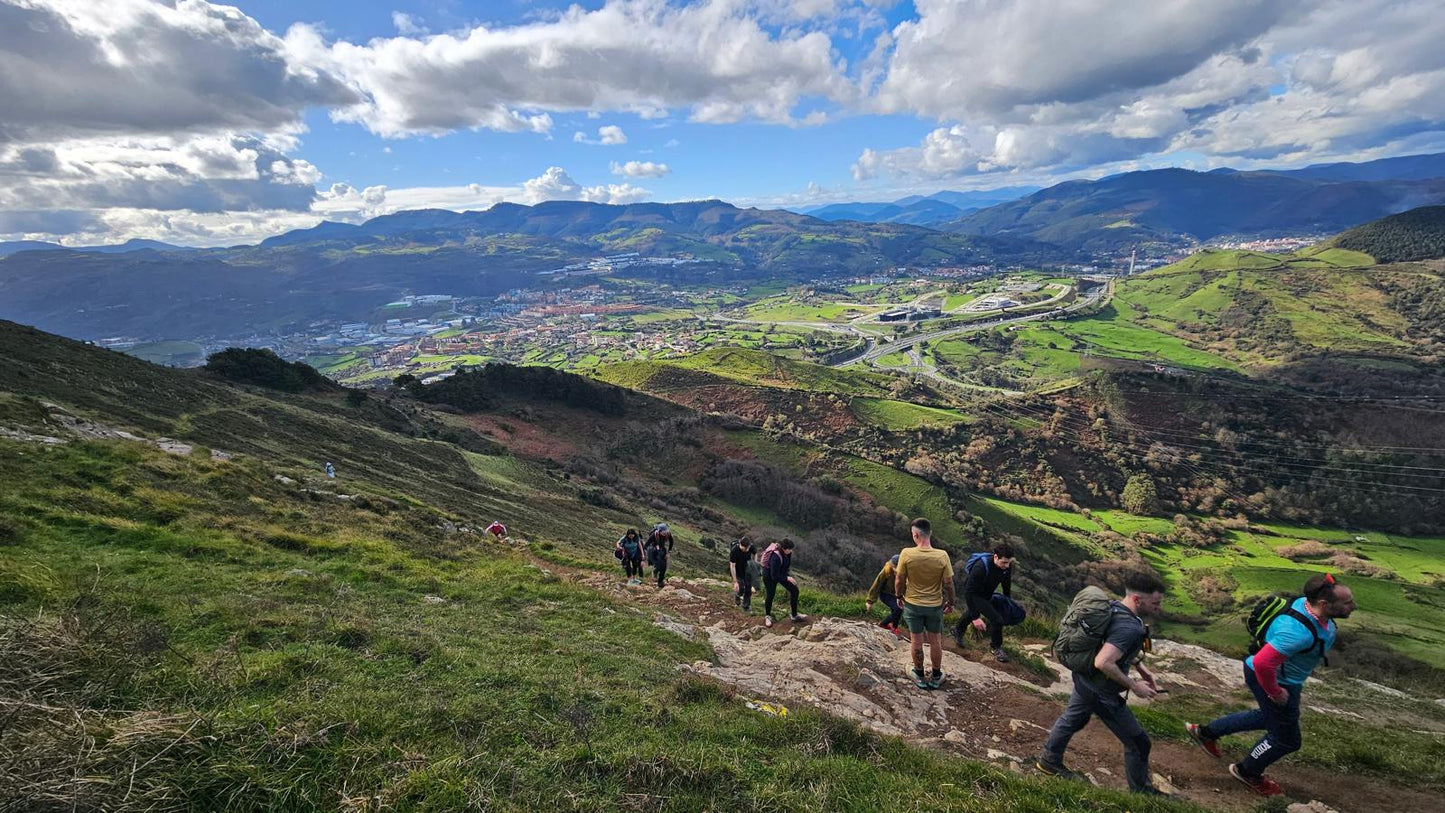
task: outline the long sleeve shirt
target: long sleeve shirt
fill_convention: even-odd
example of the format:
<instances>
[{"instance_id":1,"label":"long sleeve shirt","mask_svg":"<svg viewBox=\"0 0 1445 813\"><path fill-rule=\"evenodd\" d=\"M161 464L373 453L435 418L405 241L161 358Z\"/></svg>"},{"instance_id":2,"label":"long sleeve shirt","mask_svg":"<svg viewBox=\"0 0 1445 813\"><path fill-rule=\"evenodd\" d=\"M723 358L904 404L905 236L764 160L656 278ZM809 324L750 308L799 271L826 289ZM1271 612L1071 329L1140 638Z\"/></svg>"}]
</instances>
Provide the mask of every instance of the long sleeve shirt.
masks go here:
<instances>
[{"instance_id":1,"label":"long sleeve shirt","mask_svg":"<svg viewBox=\"0 0 1445 813\"><path fill-rule=\"evenodd\" d=\"M1000 590L1004 596L1011 596L1011 581L1012 571L1016 564L1008 569L1000 568L989 559L975 564L967 568L962 592L966 595L987 597Z\"/></svg>"},{"instance_id":2,"label":"long sleeve shirt","mask_svg":"<svg viewBox=\"0 0 1445 813\"><path fill-rule=\"evenodd\" d=\"M875 578L868 592L867 601L872 602L879 600L880 594L895 595L895 586L896 572L892 564L886 564Z\"/></svg>"}]
</instances>

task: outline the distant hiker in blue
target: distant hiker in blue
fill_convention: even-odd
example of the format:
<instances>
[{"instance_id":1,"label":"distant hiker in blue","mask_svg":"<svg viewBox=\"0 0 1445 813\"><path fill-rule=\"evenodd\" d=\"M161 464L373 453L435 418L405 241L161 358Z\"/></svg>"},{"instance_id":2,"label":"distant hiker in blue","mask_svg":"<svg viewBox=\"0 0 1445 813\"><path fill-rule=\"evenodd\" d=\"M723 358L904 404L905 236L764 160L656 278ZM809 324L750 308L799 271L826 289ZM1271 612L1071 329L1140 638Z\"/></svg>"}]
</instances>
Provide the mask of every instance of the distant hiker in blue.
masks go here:
<instances>
[{"instance_id":1,"label":"distant hiker in blue","mask_svg":"<svg viewBox=\"0 0 1445 813\"><path fill-rule=\"evenodd\" d=\"M965 604L965 610L952 631L956 643L963 648L963 635L969 623L982 619L986 624L993 656L997 661L1006 662L1010 659L1002 649L1004 620L993 600L994 593L1000 590L1003 597L1011 597L1012 569L1016 554L1009 544L999 544L994 547L991 553L976 553L970 556L965 566L965 577L962 592Z\"/></svg>"},{"instance_id":2,"label":"distant hiker in blue","mask_svg":"<svg viewBox=\"0 0 1445 813\"><path fill-rule=\"evenodd\" d=\"M1099 597L1102 621L1083 625L1103 635L1092 637L1097 650L1087 649L1087 660L1071 669L1073 690L1065 710L1053 726L1036 765L1041 772L1068 780L1084 778L1064 765L1064 755L1071 738L1097 716L1123 745L1126 778L1130 791L1152 795L1164 795L1152 783L1149 767L1151 740L1126 703L1125 694L1131 691L1142 699L1153 699L1159 692L1154 676L1138 661L1149 645L1149 631L1141 617L1159 613L1165 585L1154 573L1133 573L1125 580L1126 596L1122 601L1114 601L1096 587L1086 587L1075 599L1061 624L1060 639L1069 634L1071 618L1076 616L1076 605L1093 594ZM1140 680L1129 676L1131 666L1138 669Z\"/></svg>"},{"instance_id":3,"label":"distant hiker in blue","mask_svg":"<svg viewBox=\"0 0 1445 813\"><path fill-rule=\"evenodd\" d=\"M647 556L648 563L653 567L659 589L664 586L669 554L674 545L674 538L667 523L658 523L652 530L644 545Z\"/></svg>"},{"instance_id":4,"label":"distant hiker in blue","mask_svg":"<svg viewBox=\"0 0 1445 813\"><path fill-rule=\"evenodd\" d=\"M886 561L870 587L865 604L865 611L870 612L875 601L881 601L890 609L890 614L880 623L881 627L897 634L899 633L899 622L902 618L903 608L899 598L895 593L897 568L900 556L896 554Z\"/></svg>"},{"instance_id":5,"label":"distant hiker in blue","mask_svg":"<svg viewBox=\"0 0 1445 813\"><path fill-rule=\"evenodd\" d=\"M325 462L324 469L325 473L328 478L335 478L335 470L333 464L330 462Z\"/></svg>"},{"instance_id":6,"label":"distant hiker in blue","mask_svg":"<svg viewBox=\"0 0 1445 813\"><path fill-rule=\"evenodd\" d=\"M629 584L641 583L643 572L643 542L638 531L634 529L628 529L624 535L617 541L615 548L623 565Z\"/></svg>"},{"instance_id":7,"label":"distant hiker in blue","mask_svg":"<svg viewBox=\"0 0 1445 813\"><path fill-rule=\"evenodd\" d=\"M807 616L798 612L799 591L795 580L790 574L791 560L795 544L793 540L785 538L768 546L763 553L761 565L765 592L764 625L769 628L773 625L772 608L777 587L781 586L789 593L790 611L790 619L795 622L807 621Z\"/></svg>"},{"instance_id":8,"label":"distant hiker in blue","mask_svg":"<svg viewBox=\"0 0 1445 813\"><path fill-rule=\"evenodd\" d=\"M1336 619L1348 618L1357 607L1351 590L1329 574L1317 574L1305 583L1302 596L1291 601L1286 608L1268 621L1264 629L1262 646L1244 661L1244 680L1258 703L1257 709L1232 713L1201 726L1189 722L1185 727L1192 739L1210 755L1219 758L1218 738L1241 732L1263 730L1266 734L1251 748L1246 758L1229 766L1230 774L1261 796L1274 796L1284 792L1278 783L1263 774L1277 760L1300 749L1302 742L1300 726L1300 707L1303 684L1337 640Z\"/></svg>"}]
</instances>

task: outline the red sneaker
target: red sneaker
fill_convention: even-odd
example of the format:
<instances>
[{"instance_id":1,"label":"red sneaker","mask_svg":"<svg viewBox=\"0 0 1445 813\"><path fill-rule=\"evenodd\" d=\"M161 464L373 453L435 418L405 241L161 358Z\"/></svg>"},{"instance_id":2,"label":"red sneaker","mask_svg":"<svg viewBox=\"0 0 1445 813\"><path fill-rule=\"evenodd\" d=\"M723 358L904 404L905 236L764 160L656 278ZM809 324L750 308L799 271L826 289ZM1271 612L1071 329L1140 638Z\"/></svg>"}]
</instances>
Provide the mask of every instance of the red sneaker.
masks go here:
<instances>
[{"instance_id":1,"label":"red sneaker","mask_svg":"<svg viewBox=\"0 0 1445 813\"><path fill-rule=\"evenodd\" d=\"M1237 764L1231 763L1229 767L1230 774L1257 794L1266 797L1274 796L1283 794L1283 790L1277 782L1264 776L1253 778L1247 777L1240 772Z\"/></svg>"},{"instance_id":2,"label":"red sneaker","mask_svg":"<svg viewBox=\"0 0 1445 813\"><path fill-rule=\"evenodd\" d=\"M1197 724L1193 723L1185 723L1186 731L1190 737L1200 748L1213 757L1217 759L1222 757L1217 740L1204 737L1200 732L1202 727Z\"/></svg>"}]
</instances>

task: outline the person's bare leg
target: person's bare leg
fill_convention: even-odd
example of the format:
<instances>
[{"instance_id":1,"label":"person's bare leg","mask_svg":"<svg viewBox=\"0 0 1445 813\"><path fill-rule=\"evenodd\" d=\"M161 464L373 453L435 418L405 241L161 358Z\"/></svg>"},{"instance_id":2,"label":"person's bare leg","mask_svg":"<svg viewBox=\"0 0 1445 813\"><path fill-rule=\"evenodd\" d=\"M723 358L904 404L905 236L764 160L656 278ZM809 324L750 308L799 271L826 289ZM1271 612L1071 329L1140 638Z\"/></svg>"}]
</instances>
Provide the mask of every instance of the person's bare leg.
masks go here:
<instances>
[{"instance_id":1,"label":"person's bare leg","mask_svg":"<svg viewBox=\"0 0 1445 813\"><path fill-rule=\"evenodd\" d=\"M924 658L924 646L929 634L925 632L911 633L911 653L914 666L921 672L923 670Z\"/></svg>"},{"instance_id":2,"label":"person's bare leg","mask_svg":"<svg viewBox=\"0 0 1445 813\"><path fill-rule=\"evenodd\" d=\"M930 653L932 670L936 673L941 671L942 654L941 633L935 632L928 632L924 634L931 649ZM916 658L917 661L921 664L921 658Z\"/></svg>"}]
</instances>

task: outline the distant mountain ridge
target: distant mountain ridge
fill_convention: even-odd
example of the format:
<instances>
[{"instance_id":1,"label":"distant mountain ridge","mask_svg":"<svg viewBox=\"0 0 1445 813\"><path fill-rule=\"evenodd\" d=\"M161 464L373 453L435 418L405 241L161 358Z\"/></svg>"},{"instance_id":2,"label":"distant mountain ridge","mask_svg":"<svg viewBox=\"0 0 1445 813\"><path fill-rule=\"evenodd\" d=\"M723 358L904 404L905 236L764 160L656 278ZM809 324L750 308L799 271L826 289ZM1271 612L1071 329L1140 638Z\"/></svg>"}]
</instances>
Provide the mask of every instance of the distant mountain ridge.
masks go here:
<instances>
[{"instance_id":1,"label":"distant mountain ridge","mask_svg":"<svg viewBox=\"0 0 1445 813\"><path fill-rule=\"evenodd\" d=\"M798 208L789 210L830 221L849 220L864 222L899 223L929 226L954 220L972 211L1014 200L1040 190L1038 186L1017 186L992 189L961 192L953 191L941 191L928 196L912 195L890 202L850 202Z\"/></svg>"},{"instance_id":2,"label":"distant mountain ridge","mask_svg":"<svg viewBox=\"0 0 1445 813\"><path fill-rule=\"evenodd\" d=\"M198 249L147 239L133 238L120 244L110 245L78 246L65 246L51 242L26 240L20 241L0 242L0 258L24 251L66 251L109 254L115 254L146 250L169 251L193 251Z\"/></svg>"},{"instance_id":3,"label":"distant mountain ridge","mask_svg":"<svg viewBox=\"0 0 1445 813\"><path fill-rule=\"evenodd\" d=\"M1445 154L1397 158L1359 164L1320 165L1299 170L1241 172L1232 170L1200 172L1176 168L1131 172L1094 181L1080 180L1065 182L1015 201L971 213L940 228L984 236L1016 236L1092 252L1116 251L1142 243L1185 245L1225 235L1268 236L1333 233L1407 209L1445 201Z\"/></svg>"}]
</instances>

